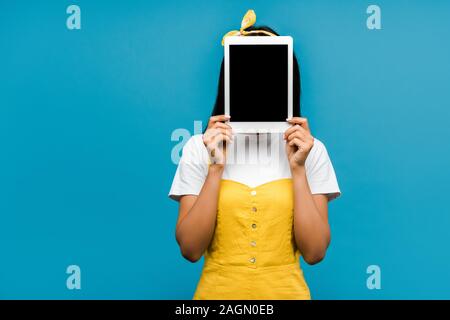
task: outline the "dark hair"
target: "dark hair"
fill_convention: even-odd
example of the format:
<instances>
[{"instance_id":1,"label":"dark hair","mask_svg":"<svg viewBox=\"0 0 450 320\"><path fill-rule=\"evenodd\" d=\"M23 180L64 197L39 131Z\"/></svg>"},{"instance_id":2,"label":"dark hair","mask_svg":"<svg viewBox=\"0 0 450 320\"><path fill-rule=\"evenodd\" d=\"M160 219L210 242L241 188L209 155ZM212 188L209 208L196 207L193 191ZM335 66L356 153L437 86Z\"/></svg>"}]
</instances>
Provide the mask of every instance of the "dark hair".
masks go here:
<instances>
[{"instance_id":1,"label":"dark hair","mask_svg":"<svg viewBox=\"0 0 450 320\"><path fill-rule=\"evenodd\" d=\"M293 61L293 116L298 117L301 115L300 108L301 84L299 67L297 59L294 52ZM224 114L224 62L222 58L222 60L218 85L218 89L216 99L213 110L211 116L217 115ZM257 30L262 30L267 31L276 35L280 35L269 27L263 26L255 27L253 26L246 29L246 31ZM256 34L251 34L251 36L268 36L263 33L254 33Z\"/></svg>"}]
</instances>

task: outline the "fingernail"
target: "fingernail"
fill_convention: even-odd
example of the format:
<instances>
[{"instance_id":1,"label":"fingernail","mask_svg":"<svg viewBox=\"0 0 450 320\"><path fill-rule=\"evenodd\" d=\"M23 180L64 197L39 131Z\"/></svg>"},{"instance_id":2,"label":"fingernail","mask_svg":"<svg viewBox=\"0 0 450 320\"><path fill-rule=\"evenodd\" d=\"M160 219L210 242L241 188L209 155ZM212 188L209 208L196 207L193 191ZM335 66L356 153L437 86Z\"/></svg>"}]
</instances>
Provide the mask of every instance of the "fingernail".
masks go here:
<instances>
[{"instance_id":1,"label":"fingernail","mask_svg":"<svg viewBox=\"0 0 450 320\"><path fill-rule=\"evenodd\" d=\"M227 118L231 118L231 116L227 115L224 116Z\"/></svg>"}]
</instances>

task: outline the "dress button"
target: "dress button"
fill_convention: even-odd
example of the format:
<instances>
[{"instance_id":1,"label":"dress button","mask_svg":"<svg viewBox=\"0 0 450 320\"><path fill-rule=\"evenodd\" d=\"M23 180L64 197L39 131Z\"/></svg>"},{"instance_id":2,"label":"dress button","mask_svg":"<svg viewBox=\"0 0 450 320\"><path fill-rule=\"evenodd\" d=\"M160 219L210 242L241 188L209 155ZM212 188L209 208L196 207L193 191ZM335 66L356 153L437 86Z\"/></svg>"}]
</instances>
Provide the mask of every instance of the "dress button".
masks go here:
<instances>
[{"instance_id":1,"label":"dress button","mask_svg":"<svg viewBox=\"0 0 450 320\"><path fill-rule=\"evenodd\" d=\"M252 210L254 212L258 211L257 210L257 208L256 207L252 207L251 211Z\"/></svg>"},{"instance_id":2,"label":"dress button","mask_svg":"<svg viewBox=\"0 0 450 320\"><path fill-rule=\"evenodd\" d=\"M253 230L254 229L256 228L256 224L254 222L252 225Z\"/></svg>"},{"instance_id":3,"label":"dress button","mask_svg":"<svg viewBox=\"0 0 450 320\"><path fill-rule=\"evenodd\" d=\"M256 262L256 258L254 257L250 259L251 264L252 263L255 263Z\"/></svg>"},{"instance_id":4,"label":"dress button","mask_svg":"<svg viewBox=\"0 0 450 320\"><path fill-rule=\"evenodd\" d=\"M254 190L253 190L249 193L253 196L257 195L256 194L256 191Z\"/></svg>"},{"instance_id":5,"label":"dress button","mask_svg":"<svg viewBox=\"0 0 450 320\"><path fill-rule=\"evenodd\" d=\"M251 241L250 244L251 246L255 247L256 245L256 241Z\"/></svg>"}]
</instances>

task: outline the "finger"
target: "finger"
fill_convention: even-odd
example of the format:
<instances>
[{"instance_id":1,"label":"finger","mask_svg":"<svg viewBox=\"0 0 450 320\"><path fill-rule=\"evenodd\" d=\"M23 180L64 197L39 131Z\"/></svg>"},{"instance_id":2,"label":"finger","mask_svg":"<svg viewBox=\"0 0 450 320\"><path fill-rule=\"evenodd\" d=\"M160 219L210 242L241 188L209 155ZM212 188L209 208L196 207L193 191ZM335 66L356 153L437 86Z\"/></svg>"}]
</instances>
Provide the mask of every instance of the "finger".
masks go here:
<instances>
[{"instance_id":1,"label":"finger","mask_svg":"<svg viewBox=\"0 0 450 320\"><path fill-rule=\"evenodd\" d=\"M305 134L310 135L310 132L302 127L298 124L296 124L294 125L285 131L284 137L286 140L286 136L287 137L294 132L297 131L303 132Z\"/></svg>"},{"instance_id":2,"label":"finger","mask_svg":"<svg viewBox=\"0 0 450 320\"><path fill-rule=\"evenodd\" d=\"M217 135L222 134L227 136L231 139L233 139L233 137L231 129L225 128L227 129L221 128L211 128L213 129L209 129L214 132L213 133L212 135L213 137Z\"/></svg>"},{"instance_id":3,"label":"finger","mask_svg":"<svg viewBox=\"0 0 450 320\"><path fill-rule=\"evenodd\" d=\"M218 115L210 117L209 121L209 125L210 123L211 125L215 123L216 122L221 121L225 122L223 121L227 121L231 118L230 117L229 115Z\"/></svg>"},{"instance_id":4,"label":"finger","mask_svg":"<svg viewBox=\"0 0 450 320\"><path fill-rule=\"evenodd\" d=\"M219 133L220 133L219 129L211 128L210 128L206 130L206 131L203 135L203 139L206 143L207 144Z\"/></svg>"},{"instance_id":5,"label":"finger","mask_svg":"<svg viewBox=\"0 0 450 320\"><path fill-rule=\"evenodd\" d=\"M288 123L293 124L298 124L300 125L307 130L309 130L309 126L307 118L301 117L294 117L286 119Z\"/></svg>"},{"instance_id":6,"label":"finger","mask_svg":"<svg viewBox=\"0 0 450 320\"><path fill-rule=\"evenodd\" d=\"M313 141L314 138L313 137L310 133L310 132L297 125L297 130L296 130L289 136L300 138L306 142L311 141ZM288 140L290 140L288 135L287 141Z\"/></svg>"},{"instance_id":7,"label":"finger","mask_svg":"<svg viewBox=\"0 0 450 320\"><path fill-rule=\"evenodd\" d=\"M231 143L231 141L230 137L227 136L222 134L217 134L212 140L210 144L211 149L215 149L219 147L221 143L222 145L224 141L230 143Z\"/></svg>"},{"instance_id":8,"label":"finger","mask_svg":"<svg viewBox=\"0 0 450 320\"><path fill-rule=\"evenodd\" d=\"M232 135L229 129L215 128L211 129L210 128L211 134L211 140L215 139L217 136L224 135L231 139L232 139Z\"/></svg>"},{"instance_id":9,"label":"finger","mask_svg":"<svg viewBox=\"0 0 450 320\"><path fill-rule=\"evenodd\" d=\"M299 127L300 129L300 125L296 124L294 125L293 125L287 129L284 133L284 138L286 139L289 135L298 130Z\"/></svg>"},{"instance_id":10,"label":"finger","mask_svg":"<svg viewBox=\"0 0 450 320\"><path fill-rule=\"evenodd\" d=\"M233 128L231 126L225 123L221 122L215 122L213 126L215 128L231 129L230 130Z\"/></svg>"},{"instance_id":11,"label":"finger","mask_svg":"<svg viewBox=\"0 0 450 320\"><path fill-rule=\"evenodd\" d=\"M210 136L213 137L219 134L225 134L231 137L232 137L232 130L228 128L218 128L214 127L207 130L207 131Z\"/></svg>"},{"instance_id":12,"label":"finger","mask_svg":"<svg viewBox=\"0 0 450 320\"><path fill-rule=\"evenodd\" d=\"M313 147L314 146L314 142L313 138L307 140L301 139L303 138L293 137L288 143L290 146L295 145L299 146L300 147L305 151L309 152Z\"/></svg>"},{"instance_id":13,"label":"finger","mask_svg":"<svg viewBox=\"0 0 450 320\"><path fill-rule=\"evenodd\" d=\"M308 135L307 137L306 133L299 130L297 130L289 135L287 139L289 141L295 138L299 139L306 142L308 139Z\"/></svg>"},{"instance_id":14,"label":"finger","mask_svg":"<svg viewBox=\"0 0 450 320\"><path fill-rule=\"evenodd\" d=\"M307 146L306 143L305 143L301 140L297 138L295 138L290 141L289 142L289 146L296 146L303 150L307 150Z\"/></svg>"}]
</instances>

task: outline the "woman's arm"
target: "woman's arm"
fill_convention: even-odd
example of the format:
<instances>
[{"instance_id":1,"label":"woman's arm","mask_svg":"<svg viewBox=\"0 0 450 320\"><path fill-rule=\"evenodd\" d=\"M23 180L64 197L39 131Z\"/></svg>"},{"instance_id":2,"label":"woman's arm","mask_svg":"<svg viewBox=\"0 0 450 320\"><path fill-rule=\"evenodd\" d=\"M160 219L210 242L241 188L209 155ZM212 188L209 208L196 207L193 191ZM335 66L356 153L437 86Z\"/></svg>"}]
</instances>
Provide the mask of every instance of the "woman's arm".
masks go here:
<instances>
[{"instance_id":1,"label":"woman's arm","mask_svg":"<svg viewBox=\"0 0 450 320\"><path fill-rule=\"evenodd\" d=\"M216 220L218 198L221 180L225 164L226 154L226 144L232 142L231 127L223 122L229 120L229 116L219 115L210 118L207 129L203 136L203 142L208 152L211 164L209 166L208 173L199 195L185 195L180 198L179 215L176 227L176 239L180 247L182 255L187 259L192 262L199 260L211 242L214 232Z\"/></svg>"},{"instance_id":2,"label":"woman's arm","mask_svg":"<svg viewBox=\"0 0 450 320\"><path fill-rule=\"evenodd\" d=\"M294 203L294 230L296 243L305 261L309 264L315 264L321 261L324 257L329 244L331 235L328 220L328 199L326 195L312 195L307 181L305 167L299 167L293 171Z\"/></svg>"},{"instance_id":3,"label":"woman's arm","mask_svg":"<svg viewBox=\"0 0 450 320\"><path fill-rule=\"evenodd\" d=\"M314 139L311 134L308 126L307 119L295 117L288 121L294 125L285 132L286 145L286 149L293 179L294 197L294 231L296 243L305 261L309 264L315 264L321 261L324 257L329 244L331 236L330 229L328 222L328 200L326 195L312 195L307 179L305 167L305 162L308 155L314 144Z\"/></svg>"},{"instance_id":4,"label":"woman's arm","mask_svg":"<svg viewBox=\"0 0 450 320\"><path fill-rule=\"evenodd\" d=\"M180 198L179 215L176 228L176 238L183 256L188 260L192 262L199 260L208 246L213 236L215 227L218 196L220 186L220 182L223 171L223 165L218 164L210 165L207 177L201 190L199 196L191 195L185 195Z\"/></svg>"}]
</instances>

